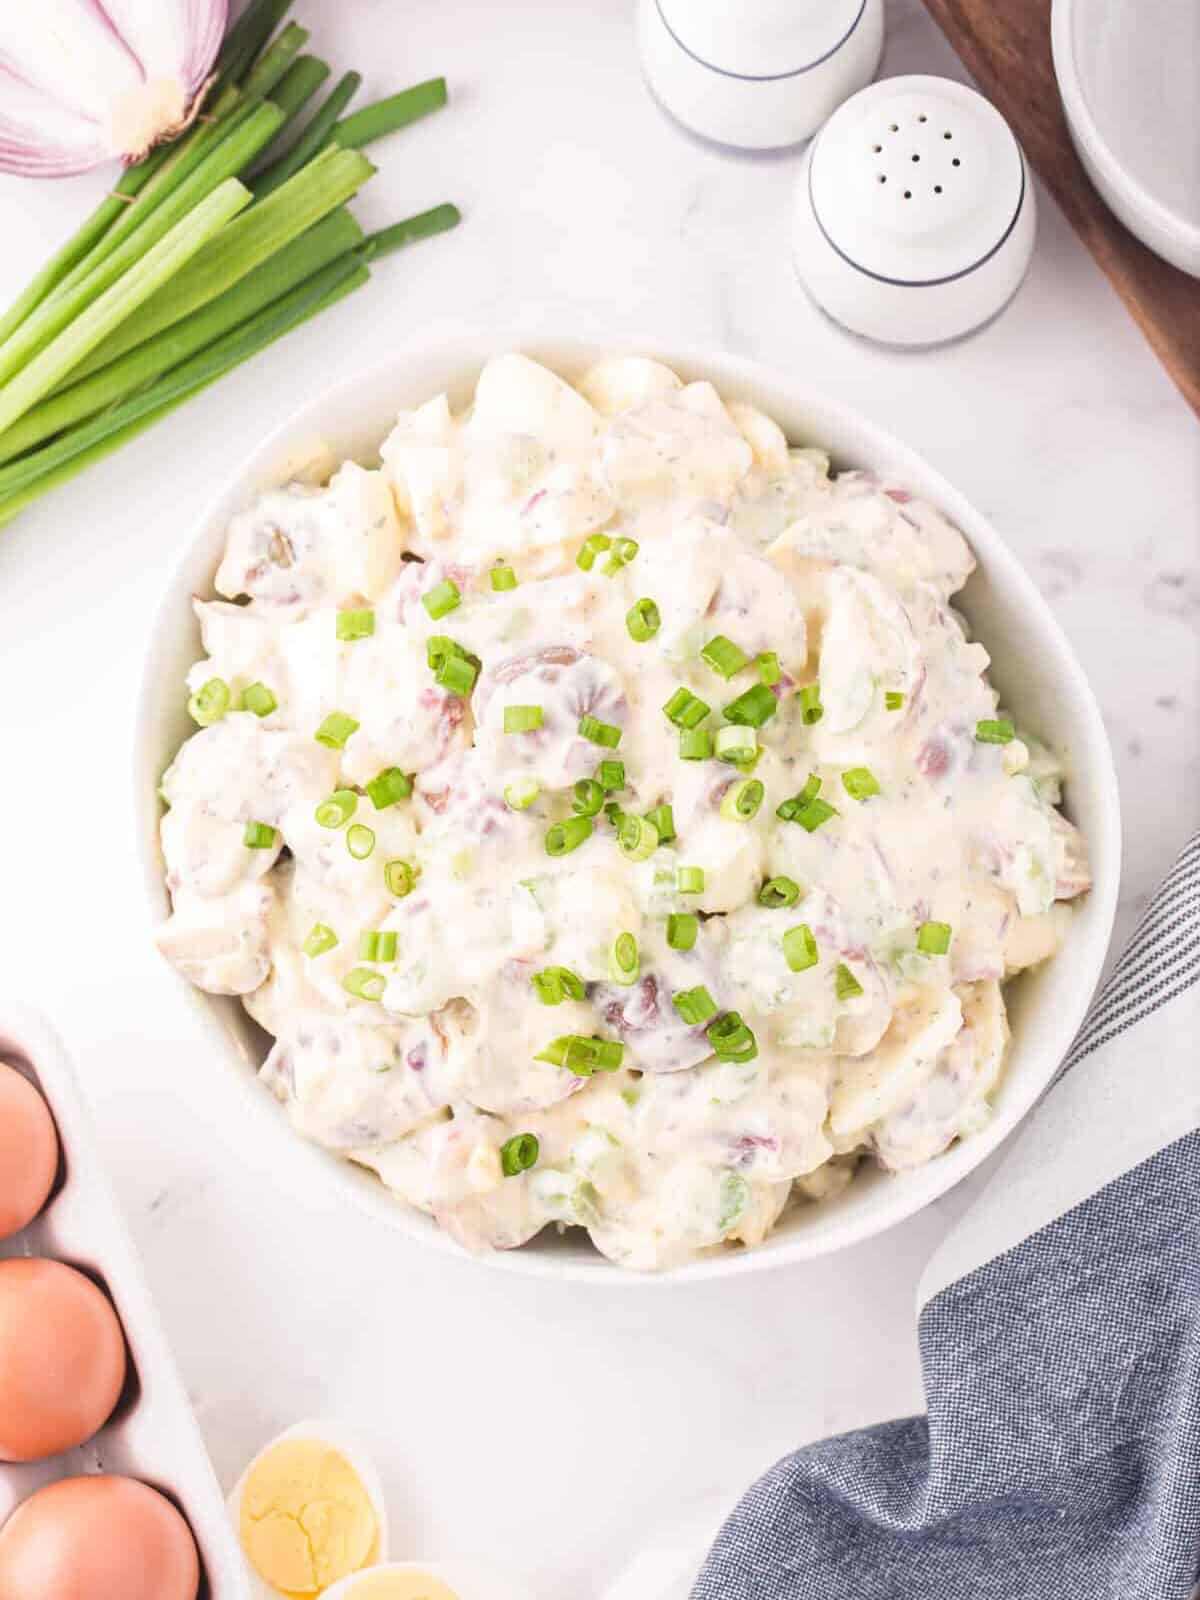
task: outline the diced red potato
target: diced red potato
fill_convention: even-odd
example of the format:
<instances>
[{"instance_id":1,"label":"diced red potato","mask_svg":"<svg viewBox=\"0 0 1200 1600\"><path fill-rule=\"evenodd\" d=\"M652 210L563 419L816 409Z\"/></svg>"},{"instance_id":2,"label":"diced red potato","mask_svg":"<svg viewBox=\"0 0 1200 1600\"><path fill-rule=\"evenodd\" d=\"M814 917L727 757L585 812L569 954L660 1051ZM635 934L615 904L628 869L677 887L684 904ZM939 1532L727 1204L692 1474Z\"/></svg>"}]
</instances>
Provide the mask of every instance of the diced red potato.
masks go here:
<instances>
[{"instance_id":1,"label":"diced red potato","mask_svg":"<svg viewBox=\"0 0 1200 1600\"><path fill-rule=\"evenodd\" d=\"M386 767L396 766L407 773L429 771L455 752L467 749L471 741L467 701L437 685L428 667L424 642L403 630L391 629L348 647L339 690L339 709L354 717L361 725L350 737L341 756L341 772L349 782L363 786Z\"/></svg>"},{"instance_id":2,"label":"diced red potato","mask_svg":"<svg viewBox=\"0 0 1200 1600\"><path fill-rule=\"evenodd\" d=\"M401 413L394 428L379 449L402 523L402 548L422 556L432 555L451 529L451 520L462 492L462 454L459 426L452 417L446 395L439 395L416 409Z\"/></svg>"},{"instance_id":3,"label":"diced red potato","mask_svg":"<svg viewBox=\"0 0 1200 1600\"><path fill-rule=\"evenodd\" d=\"M962 1027L962 1006L956 993L925 988L897 1005L887 1032L873 1050L853 1060L840 1060L838 1075L831 1098L830 1125L833 1135L840 1140L859 1135L908 1101L932 1074L940 1054Z\"/></svg>"},{"instance_id":4,"label":"diced red potato","mask_svg":"<svg viewBox=\"0 0 1200 1600\"><path fill-rule=\"evenodd\" d=\"M624 1065L649 1073L678 1072L695 1066L712 1056L712 1048L702 1027L692 1027L683 1022L673 1005L668 987L653 974L647 974L631 987L600 984L591 999L601 1020L603 1036L620 1039L625 1045Z\"/></svg>"},{"instance_id":5,"label":"diced red potato","mask_svg":"<svg viewBox=\"0 0 1200 1600\"><path fill-rule=\"evenodd\" d=\"M1060 812L1053 810L1048 813L1057 849L1056 898L1060 900L1070 899L1088 891L1093 884L1085 843L1081 832Z\"/></svg>"},{"instance_id":6,"label":"diced red potato","mask_svg":"<svg viewBox=\"0 0 1200 1600\"><path fill-rule=\"evenodd\" d=\"M1015 915L1008 922L1003 943L1003 972L994 976L1009 975L1047 960L1059 951L1067 938L1072 920L1072 913L1069 907L1060 901L1051 906L1047 912L1027 917Z\"/></svg>"},{"instance_id":7,"label":"diced red potato","mask_svg":"<svg viewBox=\"0 0 1200 1600\"><path fill-rule=\"evenodd\" d=\"M998 982L980 983L959 991L963 1014L963 1027L939 1055L934 1070L923 1085L920 1095L882 1119L872 1130L871 1143L880 1164L893 1170L902 1170L924 1164L942 1152L956 1138L977 1130L990 1116L988 1098L999 1080L1009 1036L1004 1004Z\"/></svg>"},{"instance_id":8,"label":"diced red potato","mask_svg":"<svg viewBox=\"0 0 1200 1600\"><path fill-rule=\"evenodd\" d=\"M173 895L182 892L205 897L225 896L241 883L262 878L270 871L279 856L282 838L271 848L248 849L245 842L245 824L216 817L197 807L179 806L168 811L161 821L160 837L166 868L166 884Z\"/></svg>"},{"instance_id":9,"label":"diced red potato","mask_svg":"<svg viewBox=\"0 0 1200 1600\"><path fill-rule=\"evenodd\" d=\"M277 827L290 807L307 804L315 805L332 789L337 767L337 753L321 745L308 734L265 727L253 713L235 713L193 735L182 747L161 781L163 793L169 805L202 807L218 818L232 822L258 821Z\"/></svg>"},{"instance_id":10,"label":"diced red potato","mask_svg":"<svg viewBox=\"0 0 1200 1600\"><path fill-rule=\"evenodd\" d=\"M734 401L726 405L727 414L752 451L755 465L770 472L783 473L789 466L789 449L786 437L777 423L755 407L743 402Z\"/></svg>"},{"instance_id":11,"label":"diced red potato","mask_svg":"<svg viewBox=\"0 0 1200 1600\"><path fill-rule=\"evenodd\" d=\"M215 579L217 592L231 599L244 595L274 606L309 606L349 596L373 598L391 582L399 566L401 547L389 486L383 474L349 463L323 488L295 482L264 494L255 506L231 520L225 553Z\"/></svg>"},{"instance_id":12,"label":"diced red potato","mask_svg":"<svg viewBox=\"0 0 1200 1600\"><path fill-rule=\"evenodd\" d=\"M495 436L527 434L539 439L552 455L565 459L590 450L597 430L597 416L585 396L548 369L522 355L513 353L488 360L478 378L468 428L472 435Z\"/></svg>"},{"instance_id":13,"label":"diced red potato","mask_svg":"<svg viewBox=\"0 0 1200 1600\"><path fill-rule=\"evenodd\" d=\"M504 1178L500 1162L499 1145L508 1134L505 1123L457 1109L453 1119L436 1127L430 1136L434 1154L429 1187L434 1216L442 1227L465 1248L475 1254L487 1249L514 1249L535 1235L550 1219L535 1207L533 1186Z\"/></svg>"},{"instance_id":14,"label":"diced red potato","mask_svg":"<svg viewBox=\"0 0 1200 1600\"><path fill-rule=\"evenodd\" d=\"M643 511L651 502L672 500L727 509L736 486L752 467L753 451L733 424L711 384L696 382L669 396L652 399L615 417L604 437L602 448L603 472L619 508Z\"/></svg>"},{"instance_id":15,"label":"diced red potato","mask_svg":"<svg viewBox=\"0 0 1200 1600\"><path fill-rule=\"evenodd\" d=\"M293 1125L306 1137L332 1150L365 1151L401 1138L446 1107L455 1088L455 1075L447 1059L446 1042L426 1018L408 1018L380 1026L363 1025L350 1019L313 1012L293 1016L286 1039L276 1041L259 1075L285 1105Z\"/></svg>"},{"instance_id":16,"label":"diced red potato","mask_svg":"<svg viewBox=\"0 0 1200 1600\"><path fill-rule=\"evenodd\" d=\"M590 776L605 751L579 733L580 720L586 715L623 730L629 720L630 710L621 676L602 659L563 644L508 658L486 668L479 680L472 703L477 726L476 740L482 771L499 787L516 777L530 777L549 790L567 788L579 778ZM541 727L528 732L507 734L503 731L506 706L538 706L542 717Z\"/></svg>"},{"instance_id":17,"label":"diced red potato","mask_svg":"<svg viewBox=\"0 0 1200 1600\"><path fill-rule=\"evenodd\" d=\"M268 919L275 892L268 883L246 882L225 896L206 897L184 893L176 894L172 914L156 931L156 943L162 955L188 980L209 993L247 995L260 986L269 972Z\"/></svg>"},{"instance_id":18,"label":"diced red potato","mask_svg":"<svg viewBox=\"0 0 1200 1600\"><path fill-rule=\"evenodd\" d=\"M670 369L661 363L641 357L617 357L598 363L587 371L577 384L578 390L600 416L608 419L657 399L662 399L677 393L683 388L682 380Z\"/></svg>"}]
</instances>

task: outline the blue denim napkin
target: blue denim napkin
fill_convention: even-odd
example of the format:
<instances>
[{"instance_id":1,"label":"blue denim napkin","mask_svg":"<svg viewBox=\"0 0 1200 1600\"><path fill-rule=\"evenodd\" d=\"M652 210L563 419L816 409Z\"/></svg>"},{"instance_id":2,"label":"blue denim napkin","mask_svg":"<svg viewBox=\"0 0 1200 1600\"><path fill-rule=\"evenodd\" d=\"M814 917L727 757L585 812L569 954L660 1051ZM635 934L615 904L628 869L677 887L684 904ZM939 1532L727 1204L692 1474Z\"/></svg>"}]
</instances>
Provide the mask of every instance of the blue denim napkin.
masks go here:
<instances>
[{"instance_id":1,"label":"blue denim napkin","mask_svg":"<svg viewBox=\"0 0 1200 1600\"><path fill-rule=\"evenodd\" d=\"M1189 1600L1200 1574L1200 834L1180 856L1086 1020L1060 1076L991 1183L935 1258L923 1281L919 1333L928 1413L813 1444L782 1460L752 1487L720 1532L691 1594L697 1600Z\"/></svg>"}]
</instances>

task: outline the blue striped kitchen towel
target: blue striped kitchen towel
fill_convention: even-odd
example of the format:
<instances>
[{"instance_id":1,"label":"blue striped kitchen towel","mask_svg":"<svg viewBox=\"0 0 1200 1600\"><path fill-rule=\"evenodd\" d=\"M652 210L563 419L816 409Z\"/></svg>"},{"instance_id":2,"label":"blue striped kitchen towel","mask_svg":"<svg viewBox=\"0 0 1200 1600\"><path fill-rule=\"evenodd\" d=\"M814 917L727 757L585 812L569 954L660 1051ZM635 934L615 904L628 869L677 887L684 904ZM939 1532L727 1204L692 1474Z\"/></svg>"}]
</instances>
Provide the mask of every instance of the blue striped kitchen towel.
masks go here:
<instances>
[{"instance_id":1,"label":"blue striped kitchen towel","mask_svg":"<svg viewBox=\"0 0 1200 1600\"><path fill-rule=\"evenodd\" d=\"M929 1414L879 1425L806 1447L780 1462L752 1487L720 1532L691 1594L697 1600L1189 1600L1200 1572L1200 834L1181 855L1085 1022L1060 1076L995 1177L931 1263L922 1282L919 1336Z\"/></svg>"}]
</instances>

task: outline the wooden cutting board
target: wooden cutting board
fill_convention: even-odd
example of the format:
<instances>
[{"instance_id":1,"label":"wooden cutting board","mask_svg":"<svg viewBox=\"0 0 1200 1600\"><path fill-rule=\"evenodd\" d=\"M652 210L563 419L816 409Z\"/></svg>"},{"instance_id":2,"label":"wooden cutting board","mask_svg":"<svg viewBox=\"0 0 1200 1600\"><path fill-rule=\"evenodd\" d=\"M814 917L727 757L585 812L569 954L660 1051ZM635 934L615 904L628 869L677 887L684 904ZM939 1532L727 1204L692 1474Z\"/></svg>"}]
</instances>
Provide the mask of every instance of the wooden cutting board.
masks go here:
<instances>
[{"instance_id":1,"label":"wooden cutting board","mask_svg":"<svg viewBox=\"0 0 1200 1600\"><path fill-rule=\"evenodd\" d=\"M1092 185L1072 145L1052 65L1050 34L1051 0L924 0L924 4L958 53L979 88L1011 123L1032 165L1127 306L1154 351L1194 411L1200 416L1200 282L1155 256L1114 217Z\"/></svg>"}]
</instances>

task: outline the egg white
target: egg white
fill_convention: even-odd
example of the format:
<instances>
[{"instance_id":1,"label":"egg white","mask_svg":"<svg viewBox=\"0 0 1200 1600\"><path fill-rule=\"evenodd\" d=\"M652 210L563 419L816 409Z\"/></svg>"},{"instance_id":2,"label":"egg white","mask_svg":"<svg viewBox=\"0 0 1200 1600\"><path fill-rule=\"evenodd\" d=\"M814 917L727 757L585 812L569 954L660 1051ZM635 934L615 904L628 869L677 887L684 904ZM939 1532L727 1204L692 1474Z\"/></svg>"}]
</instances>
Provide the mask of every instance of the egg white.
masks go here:
<instances>
[{"instance_id":1,"label":"egg white","mask_svg":"<svg viewBox=\"0 0 1200 1600\"><path fill-rule=\"evenodd\" d=\"M341 1580L325 1592L320 1600L355 1600L355 1588L368 1577L384 1572L406 1573L413 1572L439 1580L457 1592L458 1600L530 1600L530 1590L527 1584L495 1567L474 1561L451 1560L447 1561L403 1561L379 1564Z\"/></svg>"},{"instance_id":2,"label":"egg white","mask_svg":"<svg viewBox=\"0 0 1200 1600\"><path fill-rule=\"evenodd\" d=\"M256 1465L266 1453L281 1443L297 1438L316 1440L344 1456L360 1479L375 1513L378 1526L378 1565L387 1562L389 1534L383 1487L378 1471L362 1443L353 1432L338 1422L325 1419L301 1421L288 1428L264 1446L247 1465L226 1502L240 1550L240 1520L242 1499L246 1484ZM259 1575L243 1552L248 1583L252 1600L287 1600L282 1594ZM321 1600L354 1581L353 1574L323 1592Z\"/></svg>"}]
</instances>

